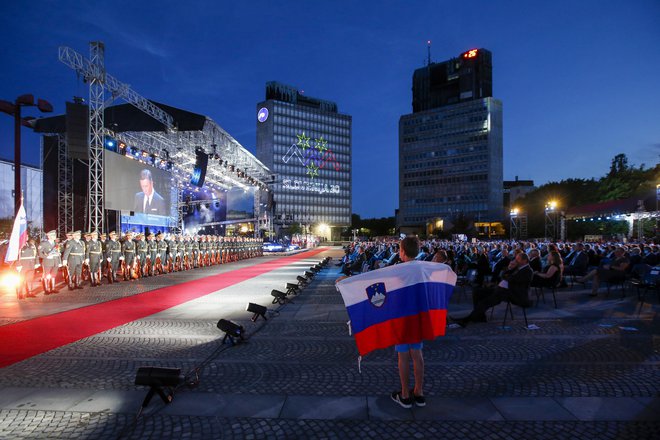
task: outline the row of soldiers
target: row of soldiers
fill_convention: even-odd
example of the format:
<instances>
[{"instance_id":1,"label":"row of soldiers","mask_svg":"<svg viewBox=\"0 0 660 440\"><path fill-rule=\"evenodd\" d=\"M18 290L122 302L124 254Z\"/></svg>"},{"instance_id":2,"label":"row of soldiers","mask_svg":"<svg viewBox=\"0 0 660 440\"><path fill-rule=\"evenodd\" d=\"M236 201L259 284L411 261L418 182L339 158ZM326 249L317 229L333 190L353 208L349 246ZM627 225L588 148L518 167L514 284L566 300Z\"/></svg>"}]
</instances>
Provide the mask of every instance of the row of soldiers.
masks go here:
<instances>
[{"instance_id":1,"label":"row of soldiers","mask_svg":"<svg viewBox=\"0 0 660 440\"><path fill-rule=\"evenodd\" d=\"M21 250L17 268L21 274L21 285L18 290L19 299L29 296L34 296L31 285L35 269L42 265L43 270L42 283L45 294L57 293L55 281L58 270L62 271L69 290L81 289L84 281L89 279L91 286L99 286L103 277L110 283L173 272L231 262L262 255L262 240L242 237L223 237L212 235L194 236L157 233L146 234L127 232L121 239L114 230L108 234L99 234L95 231L85 233L83 239L81 231L73 231L67 234L67 238L62 244L57 241L55 231L49 231L37 248L33 240L29 240Z\"/></svg>"}]
</instances>

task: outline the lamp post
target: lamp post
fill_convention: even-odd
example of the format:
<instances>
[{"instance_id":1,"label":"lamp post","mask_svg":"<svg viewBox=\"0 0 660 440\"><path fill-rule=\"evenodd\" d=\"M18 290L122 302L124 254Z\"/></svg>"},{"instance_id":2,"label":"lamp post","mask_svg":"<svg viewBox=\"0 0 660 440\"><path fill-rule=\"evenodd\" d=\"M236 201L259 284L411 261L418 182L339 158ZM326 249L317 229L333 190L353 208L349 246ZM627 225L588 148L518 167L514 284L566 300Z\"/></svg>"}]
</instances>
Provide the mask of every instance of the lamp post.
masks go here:
<instances>
[{"instance_id":1,"label":"lamp post","mask_svg":"<svg viewBox=\"0 0 660 440\"><path fill-rule=\"evenodd\" d=\"M550 238L551 240L555 240L556 236L556 226L557 202L553 200L546 202L545 209L545 230L544 234L546 238Z\"/></svg>"},{"instance_id":2,"label":"lamp post","mask_svg":"<svg viewBox=\"0 0 660 440\"><path fill-rule=\"evenodd\" d=\"M18 96L13 104L8 101L0 100L0 111L8 114L14 117L14 188L15 210L15 215L17 214L21 203L21 181L20 177L21 157L21 125L32 127L30 122L33 118L28 117L24 118L21 117L21 107L36 106L42 113L48 113L53 111L53 107L49 102L42 99L38 99L35 105L34 95L28 94Z\"/></svg>"}]
</instances>

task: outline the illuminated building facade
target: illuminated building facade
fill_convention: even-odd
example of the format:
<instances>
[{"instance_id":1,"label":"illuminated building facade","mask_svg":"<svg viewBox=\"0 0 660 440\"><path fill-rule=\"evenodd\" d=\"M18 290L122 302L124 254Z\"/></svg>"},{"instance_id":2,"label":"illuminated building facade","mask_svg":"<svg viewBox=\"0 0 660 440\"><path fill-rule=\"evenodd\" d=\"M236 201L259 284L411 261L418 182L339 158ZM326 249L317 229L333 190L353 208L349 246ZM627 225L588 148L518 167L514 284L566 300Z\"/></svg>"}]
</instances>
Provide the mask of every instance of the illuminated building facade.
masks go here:
<instances>
[{"instance_id":1,"label":"illuminated building facade","mask_svg":"<svg viewBox=\"0 0 660 440\"><path fill-rule=\"evenodd\" d=\"M311 230L315 234L337 239L341 229L351 225L351 163L352 117L338 112L337 103L310 97L290 86L270 81L266 86L266 100L257 104L257 158L275 174L276 178L273 188L272 208L274 224L283 227L296 223Z\"/></svg>"},{"instance_id":2,"label":"illuminated building facade","mask_svg":"<svg viewBox=\"0 0 660 440\"><path fill-rule=\"evenodd\" d=\"M492 97L492 54L484 49L473 49L443 63L432 63L415 71L413 78L413 113L401 117L399 123L399 208L397 224L403 233L429 233L435 225L441 224L446 228L456 216L461 213L478 223L502 221L503 169L502 102Z\"/></svg>"}]
</instances>

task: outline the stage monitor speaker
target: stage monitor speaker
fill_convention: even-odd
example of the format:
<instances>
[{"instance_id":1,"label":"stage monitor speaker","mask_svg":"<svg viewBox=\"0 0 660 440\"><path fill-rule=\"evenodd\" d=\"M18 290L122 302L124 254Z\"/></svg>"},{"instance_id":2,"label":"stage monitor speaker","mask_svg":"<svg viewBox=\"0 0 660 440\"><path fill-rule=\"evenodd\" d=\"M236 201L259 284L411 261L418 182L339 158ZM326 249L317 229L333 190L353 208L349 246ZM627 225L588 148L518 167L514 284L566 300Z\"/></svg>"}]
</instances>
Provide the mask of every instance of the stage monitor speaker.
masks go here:
<instances>
[{"instance_id":1,"label":"stage monitor speaker","mask_svg":"<svg viewBox=\"0 0 660 440\"><path fill-rule=\"evenodd\" d=\"M66 115L65 119L66 127L66 139L69 158L74 159L88 160L88 147L89 123L88 106L83 104L79 104L68 102L66 104Z\"/></svg>"},{"instance_id":2,"label":"stage monitor speaker","mask_svg":"<svg viewBox=\"0 0 660 440\"><path fill-rule=\"evenodd\" d=\"M191 184L200 187L204 185L205 178L208 162L208 155L202 150L196 150L196 161L191 180Z\"/></svg>"}]
</instances>

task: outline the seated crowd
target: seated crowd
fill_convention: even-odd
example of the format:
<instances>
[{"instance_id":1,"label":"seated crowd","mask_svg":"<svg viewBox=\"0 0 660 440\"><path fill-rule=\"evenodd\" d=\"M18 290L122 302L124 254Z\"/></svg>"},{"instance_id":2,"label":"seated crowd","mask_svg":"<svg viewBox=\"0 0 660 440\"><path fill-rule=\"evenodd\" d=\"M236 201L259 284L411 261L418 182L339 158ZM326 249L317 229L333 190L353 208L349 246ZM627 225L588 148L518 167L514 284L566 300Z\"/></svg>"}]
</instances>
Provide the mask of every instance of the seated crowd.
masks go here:
<instances>
[{"instance_id":1,"label":"seated crowd","mask_svg":"<svg viewBox=\"0 0 660 440\"><path fill-rule=\"evenodd\" d=\"M446 264L473 287L474 311L457 323L464 325L471 321L485 321L485 310L502 301L510 300L514 304L524 307L530 306L528 291L530 287L543 288L567 287L566 278L572 282L584 283L591 282L591 296L596 296L602 283L619 284L628 279L642 280L653 267L660 265L660 246L655 244L593 243L561 243L526 241L484 241L473 243L434 239L420 242L420 251L414 260L431 261ZM345 255L339 263L342 273L348 276L400 263L399 238L388 238L366 242L355 242L345 248Z\"/></svg>"}]
</instances>

